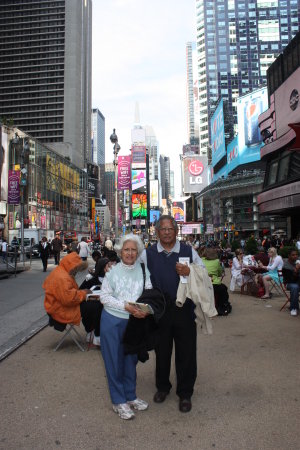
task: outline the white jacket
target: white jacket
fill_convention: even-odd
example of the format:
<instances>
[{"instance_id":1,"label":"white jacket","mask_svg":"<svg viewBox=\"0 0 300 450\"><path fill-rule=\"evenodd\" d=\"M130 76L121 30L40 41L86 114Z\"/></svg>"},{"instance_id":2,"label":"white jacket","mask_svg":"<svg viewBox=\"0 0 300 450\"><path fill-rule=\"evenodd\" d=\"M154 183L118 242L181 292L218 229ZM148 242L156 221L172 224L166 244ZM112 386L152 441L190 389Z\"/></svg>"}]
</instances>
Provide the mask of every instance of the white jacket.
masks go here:
<instances>
[{"instance_id":1,"label":"white jacket","mask_svg":"<svg viewBox=\"0 0 300 450\"><path fill-rule=\"evenodd\" d=\"M218 315L215 305L213 286L210 278L205 268L192 263L190 266L190 273L187 279L187 283L185 284L180 282L178 287L177 294L176 304L179 308L183 306L187 298L191 299L196 306L195 311L197 323L205 334L212 334L212 324L210 318Z\"/></svg>"}]
</instances>

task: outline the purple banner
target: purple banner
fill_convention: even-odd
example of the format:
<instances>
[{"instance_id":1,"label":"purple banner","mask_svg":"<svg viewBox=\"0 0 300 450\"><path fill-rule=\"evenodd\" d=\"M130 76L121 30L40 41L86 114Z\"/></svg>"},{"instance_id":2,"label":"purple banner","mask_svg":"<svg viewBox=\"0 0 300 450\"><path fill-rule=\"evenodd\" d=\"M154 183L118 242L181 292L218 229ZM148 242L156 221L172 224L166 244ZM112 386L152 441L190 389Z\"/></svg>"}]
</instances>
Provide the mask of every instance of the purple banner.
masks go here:
<instances>
[{"instance_id":1,"label":"purple banner","mask_svg":"<svg viewBox=\"0 0 300 450\"><path fill-rule=\"evenodd\" d=\"M118 190L127 190L131 188L131 157L129 156L119 156L118 159Z\"/></svg>"},{"instance_id":2,"label":"purple banner","mask_svg":"<svg viewBox=\"0 0 300 450\"><path fill-rule=\"evenodd\" d=\"M9 170L8 179L8 204L14 205L19 204L20 204L20 185L19 187L20 179L20 171Z\"/></svg>"}]
</instances>

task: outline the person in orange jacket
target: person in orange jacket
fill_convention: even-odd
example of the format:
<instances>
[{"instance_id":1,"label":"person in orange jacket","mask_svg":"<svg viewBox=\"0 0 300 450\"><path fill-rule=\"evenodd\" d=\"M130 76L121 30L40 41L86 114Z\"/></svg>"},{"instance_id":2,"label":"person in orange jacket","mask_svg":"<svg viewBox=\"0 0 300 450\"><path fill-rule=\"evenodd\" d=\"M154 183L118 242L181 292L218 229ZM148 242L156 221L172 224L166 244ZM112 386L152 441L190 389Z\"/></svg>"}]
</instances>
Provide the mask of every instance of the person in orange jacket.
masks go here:
<instances>
[{"instance_id":1,"label":"person in orange jacket","mask_svg":"<svg viewBox=\"0 0 300 450\"><path fill-rule=\"evenodd\" d=\"M82 260L77 253L73 252L63 258L60 263L49 275L44 281L43 286L45 293L44 306L47 313L56 321L63 324L71 323L79 326L81 318L86 331L89 333L94 330L97 335L100 333L99 326L102 307L100 301L85 301L88 294L92 292L89 290L80 290L75 280L76 273L87 269L87 262Z\"/></svg>"}]
</instances>

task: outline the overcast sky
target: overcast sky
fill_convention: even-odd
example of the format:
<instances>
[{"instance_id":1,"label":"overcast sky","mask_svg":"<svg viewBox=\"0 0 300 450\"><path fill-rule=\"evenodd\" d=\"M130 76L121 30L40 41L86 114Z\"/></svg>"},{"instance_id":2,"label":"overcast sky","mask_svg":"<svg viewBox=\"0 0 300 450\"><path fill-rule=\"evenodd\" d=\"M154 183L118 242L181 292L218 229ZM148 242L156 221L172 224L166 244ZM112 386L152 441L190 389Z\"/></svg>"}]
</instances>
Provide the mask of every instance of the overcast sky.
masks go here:
<instances>
[{"instance_id":1,"label":"overcast sky","mask_svg":"<svg viewBox=\"0 0 300 450\"><path fill-rule=\"evenodd\" d=\"M171 169L179 176L179 154L187 139L186 73L186 57L185 52L186 42L195 40L195 0L93 0L93 107L99 109L106 118L106 161L111 162L113 158L112 147L109 137L115 127L122 150L129 150L131 143L131 131L134 121L135 102L139 102L141 125L152 125L159 143L160 153L171 157Z\"/></svg>"}]
</instances>

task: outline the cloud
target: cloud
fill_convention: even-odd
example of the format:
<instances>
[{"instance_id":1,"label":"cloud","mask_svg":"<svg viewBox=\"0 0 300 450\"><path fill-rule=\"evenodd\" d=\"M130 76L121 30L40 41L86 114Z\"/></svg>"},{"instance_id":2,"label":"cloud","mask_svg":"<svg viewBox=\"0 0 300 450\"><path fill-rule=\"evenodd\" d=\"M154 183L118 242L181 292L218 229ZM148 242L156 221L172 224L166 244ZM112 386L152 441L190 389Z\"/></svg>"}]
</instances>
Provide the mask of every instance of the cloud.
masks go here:
<instances>
[{"instance_id":1,"label":"cloud","mask_svg":"<svg viewBox=\"0 0 300 450\"><path fill-rule=\"evenodd\" d=\"M112 146L109 140L112 129L116 129L122 149L129 149L131 141L131 130L134 120L135 101L139 101L141 116L141 123L150 125L153 127L160 145L160 153L171 157L171 166L179 170L179 154L187 138L186 73L186 61L185 50L186 42L195 39L195 13L194 0L177 1L167 0L94 0L93 5L93 107L99 108L106 118L106 161L112 161Z\"/></svg>"}]
</instances>

